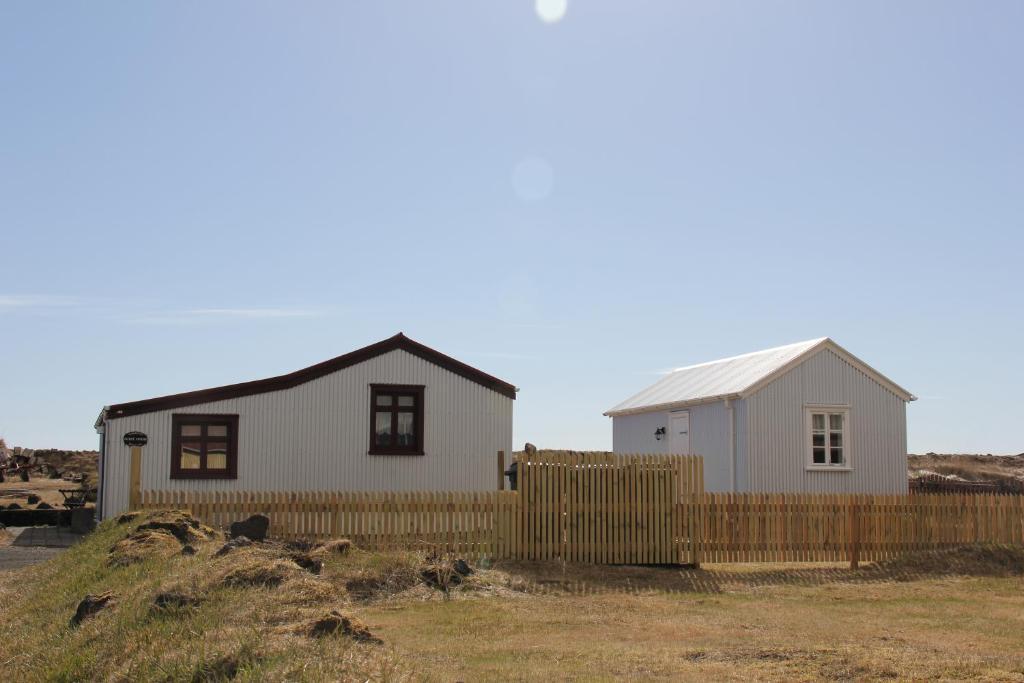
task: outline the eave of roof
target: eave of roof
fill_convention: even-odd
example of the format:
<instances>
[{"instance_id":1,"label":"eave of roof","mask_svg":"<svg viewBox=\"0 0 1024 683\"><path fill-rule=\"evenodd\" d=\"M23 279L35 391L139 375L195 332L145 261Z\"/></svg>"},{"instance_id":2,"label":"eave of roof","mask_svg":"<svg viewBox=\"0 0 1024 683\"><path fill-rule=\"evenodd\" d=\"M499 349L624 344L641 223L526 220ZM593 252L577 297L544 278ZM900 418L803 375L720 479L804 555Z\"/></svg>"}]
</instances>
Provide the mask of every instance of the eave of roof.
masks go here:
<instances>
[{"instance_id":1,"label":"eave of roof","mask_svg":"<svg viewBox=\"0 0 1024 683\"><path fill-rule=\"evenodd\" d=\"M392 337L326 361L285 375L218 387L111 405L105 409L106 419L114 419L164 410L288 389L396 350L402 350L514 400L516 396L516 388L510 384L409 338L400 332Z\"/></svg>"}]
</instances>

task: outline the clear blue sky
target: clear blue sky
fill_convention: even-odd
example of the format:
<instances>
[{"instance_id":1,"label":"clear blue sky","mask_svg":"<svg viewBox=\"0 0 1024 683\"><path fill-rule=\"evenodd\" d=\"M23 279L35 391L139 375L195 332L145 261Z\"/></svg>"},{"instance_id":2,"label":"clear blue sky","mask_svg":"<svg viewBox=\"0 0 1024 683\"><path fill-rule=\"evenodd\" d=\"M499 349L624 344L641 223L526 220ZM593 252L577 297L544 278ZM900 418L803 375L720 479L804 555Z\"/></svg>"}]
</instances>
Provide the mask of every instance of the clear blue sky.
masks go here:
<instances>
[{"instance_id":1,"label":"clear blue sky","mask_svg":"<svg viewBox=\"0 0 1024 683\"><path fill-rule=\"evenodd\" d=\"M911 451L1024 452L1022 249L1024 245L1024 2L668 2L571 0L561 21L542 22L532 2L22 2L0 3L0 432L9 442L37 447L93 447L92 422L102 405L262 377L298 369L400 331L522 387L515 410L517 448L527 439L543 447L609 448L612 424L601 412L656 379L658 370L827 335L921 397L907 409Z\"/></svg>"}]
</instances>

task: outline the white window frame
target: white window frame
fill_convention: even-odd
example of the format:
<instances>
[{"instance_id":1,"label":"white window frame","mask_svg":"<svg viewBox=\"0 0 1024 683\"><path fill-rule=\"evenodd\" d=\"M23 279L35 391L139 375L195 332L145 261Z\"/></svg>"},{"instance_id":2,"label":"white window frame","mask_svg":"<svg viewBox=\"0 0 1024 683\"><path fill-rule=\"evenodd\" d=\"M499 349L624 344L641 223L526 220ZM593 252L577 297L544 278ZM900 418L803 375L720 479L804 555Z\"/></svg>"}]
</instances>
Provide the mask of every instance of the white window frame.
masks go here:
<instances>
[{"instance_id":1,"label":"white window frame","mask_svg":"<svg viewBox=\"0 0 1024 683\"><path fill-rule=\"evenodd\" d=\"M852 471L852 450L850 406L843 404L804 404L804 432L806 469L810 471ZM813 462L813 421L811 416L816 413L835 414L843 414L842 446L843 450L843 464L830 464L831 457L829 441L826 435L826 463L822 464ZM826 416L826 424L828 427L828 420Z\"/></svg>"}]
</instances>

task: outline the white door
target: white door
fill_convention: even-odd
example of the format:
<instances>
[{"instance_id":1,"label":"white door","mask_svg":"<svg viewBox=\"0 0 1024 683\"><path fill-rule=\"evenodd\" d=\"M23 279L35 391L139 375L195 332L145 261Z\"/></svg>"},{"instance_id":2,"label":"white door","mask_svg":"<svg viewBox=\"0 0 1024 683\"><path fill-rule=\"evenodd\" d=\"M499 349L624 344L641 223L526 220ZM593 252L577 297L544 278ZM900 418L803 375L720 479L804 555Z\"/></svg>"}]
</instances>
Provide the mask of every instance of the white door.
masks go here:
<instances>
[{"instance_id":1,"label":"white door","mask_svg":"<svg viewBox=\"0 0 1024 683\"><path fill-rule=\"evenodd\" d=\"M690 444L689 411L678 412L670 413L669 442L669 454L675 454L686 455L690 454Z\"/></svg>"}]
</instances>

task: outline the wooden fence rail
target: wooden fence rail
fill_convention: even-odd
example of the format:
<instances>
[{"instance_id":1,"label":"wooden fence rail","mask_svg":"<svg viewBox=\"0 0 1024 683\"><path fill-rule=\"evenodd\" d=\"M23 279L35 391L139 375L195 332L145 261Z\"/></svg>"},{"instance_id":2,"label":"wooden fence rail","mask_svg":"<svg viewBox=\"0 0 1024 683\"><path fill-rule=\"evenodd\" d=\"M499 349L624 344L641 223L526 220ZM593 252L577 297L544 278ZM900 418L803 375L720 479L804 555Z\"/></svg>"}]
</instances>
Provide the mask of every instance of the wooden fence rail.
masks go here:
<instances>
[{"instance_id":1,"label":"wooden fence rail","mask_svg":"<svg viewBox=\"0 0 1024 683\"><path fill-rule=\"evenodd\" d=\"M1024 545L1024 496L991 494L842 495L814 494L703 493L702 459L694 456L621 456L571 453L518 459L518 491L442 492L350 492L132 491L132 498L142 509L185 508L210 525L224 528L232 521L260 512L271 517L271 535L284 539L346 537L368 550L416 547L450 551L471 558L543 560L606 564L664 564L712 562L767 562L874 561L906 552L978 543Z\"/></svg>"}]
</instances>

